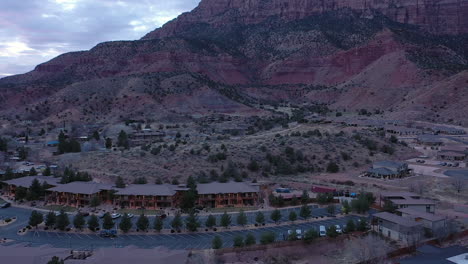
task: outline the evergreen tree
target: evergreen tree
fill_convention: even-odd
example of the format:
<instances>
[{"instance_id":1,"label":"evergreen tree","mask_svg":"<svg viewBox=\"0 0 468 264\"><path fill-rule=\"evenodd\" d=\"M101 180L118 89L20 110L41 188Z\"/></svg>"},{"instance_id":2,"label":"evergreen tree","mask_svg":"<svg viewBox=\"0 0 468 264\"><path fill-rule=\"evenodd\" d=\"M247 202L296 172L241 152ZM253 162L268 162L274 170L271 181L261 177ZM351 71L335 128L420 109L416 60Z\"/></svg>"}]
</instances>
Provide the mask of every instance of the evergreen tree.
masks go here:
<instances>
[{"instance_id":1,"label":"evergreen tree","mask_svg":"<svg viewBox=\"0 0 468 264\"><path fill-rule=\"evenodd\" d=\"M106 149L111 149L113 144L112 139L110 138L106 138L105 145Z\"/></svg>"},{"instance_id":2,"label":"evergreen tree","mask_svg":"<svg viewBox=\"0 0 468 264\"><path fill-rule=\"evenodd\" d=\"M233 246L236 247L243 247L244 245L244 240L242 236L240 235L238 235L234 237L233 242Z\"/></svg>"},{"instance_id":3,"label":"evergreen tree","mask_svg":"<svg viewBox=\"0 0 468 264\"><path fill-rule=\"evenodd\" d=\"M15 193L15 200L17 201L22 200L26 198L27 194L28 193L26 188L20 186L16 188Z\"/></svg>"},{"instance_id":4,"label":"evergreen tree","mask_svg":"<svg viewBox=\"0 0 468 264\"><path fill-rule=\"evenodd\" d=\"M127 215L129 214L125 213L122 218L119 224L119 228L125 233L127 233L132 227L132 223L131 218Z\"/></svg>"},{"instance_id":5,"label":"evergreen tree","mask_svg":"<svg viewBox=\"0 0 468 264\"><path fill-rule=\"evenodd\" d=\"M180 230L180 229L182 226L182 221L181 216L178 212L173 219L171 223L171 227L175 230Z\"/></svg>"},{"instance_id":6,"label":"evergreen tree","mask_svg":"<svg viewBox=\"0 0 468 264\"><path fill-rule=\"evenodd\" d=\"M246 246L255 245L256 243L256 239L254 235L252 233L248 233L245 239L245 244Z\"/></svg>"},{"instance_id":7,"label":"evergreen tree","mask_svg":"<svg viewBox=\"0 0 468 264\"><path fill-rule=\"evenodd\" d=\"M237 216L237 224L241 226L245 226L247 223L247 217L243 210L240 210L239 214Z\"/></svg>"},{"instance_id":8,"label":"evergreen tree","mask_svg":"<svg viewBox=\"0 0 468 264\"><path fill-rule=\"evenodd\" d=\"M289 214L289 220L293 222L297 220L297 215L295 211L291 211Z\"/></svg>"},{"instance_id":9,"label":"evergreen tree","mask_svg":"<svg viewBox=\"0 0 468 264\"><path fill-rule=\"evenodd\" d=\"M349 200L344 200L342 203L342 210L344 214L348 214L350 211L351 210L350 205L348 201Z\"/></svg>"},{"instance_id":10,"label":"evergreen tree","mask_svg":"<svg viewBox=\"0 0 468 264\"><path fill-rule=\"evenodd\" d=\"M189 231L193 232L197 231L197 229L200 225L197 215L196 215L194 210L191 210L187 218L185 219L186 223L186 227Z\"/></svg>"},{"instance_id":11,"label":"evergreen tree","mask_svg":"<svg viewBox=\"0 0 468 264\"><path fill-rule=\"evenodd\" d=\"M230 226L231 222L231 216L225 211L221 217L220 223L221 221L221 226L222 226L226 228L228 228Z\"/></svg>"},{"instance_id":12,"label":"evergreen tree","mask_svg":"<svg viewBox=\"0 0 468 264\"><path fill-rule=\"evenodd\" d=\"M222 248L223 243L220 237L219 236L215 236L212 242L212 248L214 249L218 249Z\"/></svg>"},{"instance_id":13,"label":"evergreen tree","mask_svg":"<svg viewBox=\"0 0 468 264\"><path fill-rule=\"evenodd\" d=\"M198 199L198 195L197 186L195 180L191 175L187 180L187 187L190 189L184 193L182 197L181 205L180 206L182 210L187 212L195 207L195 204Z\"/></svg>"},{"instance_id":14,"label":"evergreen tree","mask_svg":"<svg viewBox=\"0 0 468 264\"><path fill-rule=\"evenodd\" d=\"M216 226L216 217L214 217L214 216L210 214L206 220L205 225L207 228L211 228L215 226Z\"/></svg>"},{"instance_id":15,"label":"evergreen tree","mask_svg":"<svg viewBox=\"0 0 468 264\"><path fill-rule=\"evenodd\" d=\"M143 214L141 214L138 219L136 223L137 228L141 231L147 231L149 227L149 221L147 217Z\"/></svg>"},{"instance_id":16,"label":"evergreen tree","mask_svg":"<svg viewBox=\"0 0 468 264\"><path fill-rule=\"evenodd\" d=\"M334 225L330 225L326 230L327 237L328 236L333 238L338 236L338 232L336 230L336 226Z\"/></svg>"},{"instance_id":17,"label":"evergreen tree","mask_svg":"<svg viewBox=\"0 0 468 264\"><path fill-rule=\"evenodd\" d=\"M389 200L385 200L383 207L383 210L387 212L394 213L397 208L393 203L393 202Z\"/></svg>"},{"instance_id":18,"label":"evergreen tree","mask_svg":"<svg viewBox=\"0 0 468 264\"><path fill-rule=\"evenodd\" d=\"M92 231L95 231L99 226L99 220L96 215L91 215L87 222L88 228L89 229Z\"/></svg>"},{"instance_id":19,"label":"evergreen tree","mask_svg":"<svg viewBox=\"0 0 468 264\"><path fill-rule=\"evenodd\" d=\"M310 217L312 212L311 211L308 205L303 205L300 209L299 216L305 219L306 219Z\"/></svg>"},{"instance_id":20,"label":"evergreen tree","mask_svg":"<svg viewBox=\"0 0 468 264\"><path fill-rule=\"evenodd\" d=\"M346 233L353 232L356 230L355 222L351 219L349 219L346 225L345 230Z\"/></svg>"},{"instance_id":21,"label":"evergreen tree","mask_svg":"<svg viewBox=\"0 0 468 264\"><path fill-rule=\"evenodd\" d=\"M335 205L331 204L332 205L328 205L326 209L329 215L333 216L335 214L336 210L336 209Z\"/></svg>"},{"instance_id":22,"label":"evergreen tree","mask_svg":"<svg viewBox=\"0 0 468 264\"><path fill-rule=\"evenodd\" d=\"M122 147L126 149L129 149L129 143L127 133L125 131L121 130L118 136L118 140L117 145L118 147Z\"/></svg>"},{"instance_id":23,"label":"evergreen tree","mask_svg":"<svg viewBox=\"0 0 468 264\"><path fill-rule=\"evenodd\" d=\"M106 213L104 216L102 226L103 229L109 230L113 228L114 227L114 223L112 218L110 214L111 213Z\"/></svg>"},{"instance_id":24,"label":"evergreen tree","mask_svg":"<svg viewBox=\"0 0 468 264\"><path fill-rule=\"evenodd\" d=\"M278 223L280 220L282 216L281 215L281 211L279 209L275 209L271 214L270 216L271 220L272 220L276 223Z\"/></svg>"},{"instance_id":25,"label":"evergreen tree","mask_svg":"<svg viewBox=\"0 0 468 264\"><path fill-rule=\"evenodd\" d=\"M163 228L163 221L160 217L156 217L156 218L154 222L154 228L157 232L161 232L161 231Z\"/></svg>"},{"instance_id":26,"label":"evergreen tree","mask_svg":"<svg viewBox=\"0 0 468 264\"><path fill-rule=\"evenodd\" d=\"M42 172L43 176L51 176L51 170L49 166L47 166L43 172L43 174Z\"/></svg>"},{"instance_id":27,"label":"evergreen tree","mask_svg":"<svg viewBox=\"0 0 468 264\"><path fill-rule=\"evenodd\" d=\"M100 136L98 131L94 131L93 134L92 138L93 137L96 141L98 141L100 140Z\"/></svg>"},{"instance_id":28,"label":"evergreen tree","mask_svg":"<svg viewBox=\"0 0 468 264\"><path fill-rule=\"evenodd\" d=\"M32 167L29 172L29 175L32 176L36 176L38 174L35 168L33 167Z\"/></svg>"},{"instance_id":29,"label":"evergreen tree","mask_svg":"<svg viewBox=\"0 0 468 264\"><path fill-rule=\"evenodd\" d=\"M307 191L305 190L304 190L301 197L301 203L305 205L306 204L309 202L309 196Z\"/></svg>"},{"instance_id":30,"label":"evergreen tree","mask_svg":"<svg viewBox=\"0 0 468 264\"><path fill-rule=\"evenodd\" d=\"M93 196L90 202L90 206L95 208L95 210L97 206L98 207L101 203L101 202L98 196Z\"/></svg>"},{"instance_id":31,"label":"evergreen tree","mask_svg":"<svg viewBox=\"0 0 468 264\"><path fill-rule=\"evenodd\" d=\"M62 210L58 216L57 215L56 222L56 228L62 231L63 231L67 228L70 223L68 215Z\"/></svg>"},{"instance_id":32,"label":"evergreen tree","mask_svg":"<svg viewBox=\"0 0 468 264\"><path fill-rule=\"evenodd\" d=\"M29 220L29 225L37 228L38 225L43 222L43 215L35 210L33 212L32 210Z\"/></svg>"},{"instance_id":33,"label":"evergreen tree","mask_svg":"<svg viewBox=\"0 0 468 264\"><path fill-rule=\"evenodd\" d=\"M260 224L264 224L265 222L265 218L263 213L262 212L258 212L256 215L256 220L255 218L256 223Z\"/></svg>"},{"instance_id":34,"label":"evergreen tree","mask_svg":"<svg viewBox=\"0 0 468 264\"><path fill-rule=\"evenodd\" d=\"M362 231L362 232L367 230L368 228L367 224L367 220L365 218L361 218L359 222L358 221L357 229L358 231Z\"/></svg>"},{"instance_id":35,"label":"evergreen tree","mask_svg":"<svg viewBox=\"0 0 468 264\"><path fill-rule=\"evenodd\" d=\"M274 242L276 238L276 236L274 232L269 231L261 234L260 241L261 244L266 245L264 244L269 244Z\"/></svg>"},{"instance_id":36,"label":"evergreen tree","mask_svg":"<svg viewBox=\"0 0 468 264\"><path fill-rule=\"evenodd\" d=\"M75 228L81 230L84 226L86 223L86 222L82 214L81 213L77 213L79 214L76 214L73 220L73 224Z\"/></svg>"},{"instance_id":37,"label":"evergreen tree","mask_svg":"<svg viewBox=\"0 0 468 264\"><path fill-rule=\"evenodd\" d=\"M56 221L56 216L54 212L51 211L47 213L46 218L45 224L47 227L51 227L55 225Z\"/></svg>"},{"instance_id":38,"label":"evergreen tree","mask_svg":"<svg viewBox=\"0 0 468 264\"><path fill-rule=\"evenodd\" d=\"M311 230L306 231L304 235L304 241L307 243L309 243L315 239L319 237L319 235L317 231L313 229L309 229Z\"/></svg>"},{"instance_id":39,"label":"evergreen tree","mask_svg":"<svg viewBox=\"0 0 468 264\"><path fill-rule=\"evenodd\" d=\"M51 260L46 263L49 264L64 264L64 260L62 259L61 261L57 256L53 256Z\"/></svg>"},{"instance_id":40,"label":"evergreen tree","mask_svg":"<svg viewBox=\"0 0 468 264\"><path fill-rule=\"evenodd\" d=\"M37 200L39 199L42 192L42 187L40 183L37 179L34 179L31 184L30 188L29 189L29 195L28 200Z\"/></svg>"},{"instance_id":41,"label":"evergreen tree","mask_svg":"<svg viewBox=\"0 0 468 264\"><path fill-rule=\"evenodd\" d=\"M125 186L126 186L122 177L120 176L118 176L116 180L115 185L118 188L125 188Z\"/></svg>"}]
</instances>

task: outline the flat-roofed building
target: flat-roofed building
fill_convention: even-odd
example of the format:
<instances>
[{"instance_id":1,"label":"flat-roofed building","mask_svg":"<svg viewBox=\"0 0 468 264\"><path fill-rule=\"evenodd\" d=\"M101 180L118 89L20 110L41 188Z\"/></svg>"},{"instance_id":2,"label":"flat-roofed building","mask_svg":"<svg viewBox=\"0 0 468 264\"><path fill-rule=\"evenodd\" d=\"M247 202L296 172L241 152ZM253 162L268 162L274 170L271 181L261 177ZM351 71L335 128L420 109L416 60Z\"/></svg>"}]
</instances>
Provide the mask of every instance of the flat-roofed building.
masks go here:
<instances>
[{"instance_id":1,"label":"flat-roofed building","mask_svg":"<svg viewBox=\"0 0 468 264\"><path fill-rule=\"evenodd\" d=\"M397 214L403 217L405 217L414 220L414 221L422 223L424 227L430 230L434 233L435 231L440 230L446 227L446 217L441 215L437 215L432 213L428 213L417 210L415 210L411 208L402 208L397 210Z\"/></svg>"},{"instance_id":2,"label":"flat-roofed building","mask_svg":"<svg viewBox=\"0 0 468 264\"><path fill-rule=\"evenodd\" d=\"M198 196L199 194L198 203L199 205L208 207L212 208L223 207L233 207L254 206L258 204L259 200L259 189L258 185L253 185L249 183L243 182L230 182L226 183L212 182L213 183L201 184L197 185Z\"/></svg>"},{"instance_id":3,"label":"flat-roofed building","mask_svg":"<svg viewBox=\"0 0 468 264\"><path fill-rule=\"evenodd\" d=\"M404 208L410 208L418 211L430 213L435 213L435 203L433 200L425 199L421 198L421 196L417 194L409 192L382 192L380 196L381 206L382 206L386 199L390 201L399 209Z\"/></svg>"},{"instance_id":4,"label":"flat-roofed building","mask_svg":"<svg viewBox=\"0 0 468 264\"><path fill-rule=\"evenodd\" d=\"M386 212L381 212L373 215L373 222L372 226L373 230L393 240L400 241L407 244L412 244L418 242L422 238L423 234L423 224L410 219Z\"/></svg>"}]
</instances>

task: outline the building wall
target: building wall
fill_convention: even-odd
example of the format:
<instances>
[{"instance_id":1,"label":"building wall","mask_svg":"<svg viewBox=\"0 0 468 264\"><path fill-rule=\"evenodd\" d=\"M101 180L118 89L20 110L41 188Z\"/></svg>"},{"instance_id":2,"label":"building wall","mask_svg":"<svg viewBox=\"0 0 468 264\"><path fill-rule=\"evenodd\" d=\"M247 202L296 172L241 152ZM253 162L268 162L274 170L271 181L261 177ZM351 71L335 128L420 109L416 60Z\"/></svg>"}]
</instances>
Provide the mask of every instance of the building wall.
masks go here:
<instances>
[{"instance_id":1,"label":"building wall","mask_svg":"<svg viewBox=\"0 0 468 264\"><path fill-rule=\"evenodd\" d=\"M398 208L410 208L421 212L434 213L435 213L435 205L397 205Z\"/></svg>"}]
</instances>

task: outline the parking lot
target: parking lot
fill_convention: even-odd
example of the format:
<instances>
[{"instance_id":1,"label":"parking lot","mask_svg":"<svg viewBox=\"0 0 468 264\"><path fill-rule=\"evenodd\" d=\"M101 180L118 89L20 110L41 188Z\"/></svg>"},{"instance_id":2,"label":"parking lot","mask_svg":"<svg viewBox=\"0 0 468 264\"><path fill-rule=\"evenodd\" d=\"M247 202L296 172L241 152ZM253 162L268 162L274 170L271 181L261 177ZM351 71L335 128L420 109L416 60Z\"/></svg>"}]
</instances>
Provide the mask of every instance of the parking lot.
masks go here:
<instances>
[{"instance_id":1,"label":"parking lot","mask_svg":"<svg viewBox=\"0 0 468 264\"><path fill-rule=\"evenodd\" d=\"M150 248L158 246L162 246L173 249L202 249L211 248L212 239L217 235L221 237L223 241L223 246L227 247L232 246L233 238L237 235L245 235L250 232L255 235L258 241L261 234L267 231L275 232L277 240L283 240L283 236L289 230L301 229L305 231L313 228L317 230L320 225L328 226L337 224L341 226L345 225L349 218L357 220L358 216L347 216L318 220L311 222L296 224L264 227L251 230L231 230L222 228L218 228L218 232L181 233L179 234L160 234L150 231L146 233L126 235L120 235L115 238L103 238L96 234L85 234L75 233L39 231L31 231L22 236L16 234L17 230L26 225L31 211L26 209L14 208L0 210L0 217L6 217L17 216L18 220L14 223L5 227L0 227L0 231L1 237L16 240L11 243L26 243L32 246L38 246L48 244L56 247L78 249L105 247L124 247L129 245L133 245L144 248ZM323 209L315 208L313 211L314 216L324 213ZM247 213L249 221L254 221L255 213ZM283 209L283 218L287 218L287 211L293 209ZM265 212L265 218L269 220L269 213ZM203 227L203 219L200 217L201 222ZM235 223L235 216L233 216L233 223Z\"/></svg>"}]
</instances>

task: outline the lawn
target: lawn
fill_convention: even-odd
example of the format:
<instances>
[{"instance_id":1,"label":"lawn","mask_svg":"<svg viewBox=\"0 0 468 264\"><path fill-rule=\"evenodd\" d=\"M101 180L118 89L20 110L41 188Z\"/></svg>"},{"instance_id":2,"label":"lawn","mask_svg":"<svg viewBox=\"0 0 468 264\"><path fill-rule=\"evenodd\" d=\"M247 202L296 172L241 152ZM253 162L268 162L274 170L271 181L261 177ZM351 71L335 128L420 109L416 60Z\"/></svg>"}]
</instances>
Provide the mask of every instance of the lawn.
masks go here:
<instances>
[{"instance_id":1,"label":"lawn","mask_svg":"<svg viewBox=\"0 0 468 264\"><path fill-rule=\"evenodd\" d=\"M139 215L143 213L146 215L157 215L163 212L159 210L151 210L133 209L120 209L116 212L123 214L125 213L130 214Z\"/></svg>"},{"instance_id":2,"label":"lawn","mask_svg":"<svg viewBox=\"0 0 468 264\"><path fill-rule=\"evenodd\" d=\"M56 205L47 205L45 206L39 207L39 208L52 211L59 211L64 210L66 212L73 212L77 211L77 209L73 207L68 206Z\"/></svg>"},{"instance_id":3,"label":"lawn","mask_svg":"<svg viewBox=\"0 0 468 264\"><path fill-rule=\"evenodd\" d=\"M207 211L211 213L222 213L226 211L227 212L238 212L241 210L245 211L243 212L250 211L254 211L258 209L258 207L244 207L240 208L232 207L229 207L225 208L206 208Z\"/></svg>"}]
</instances>

